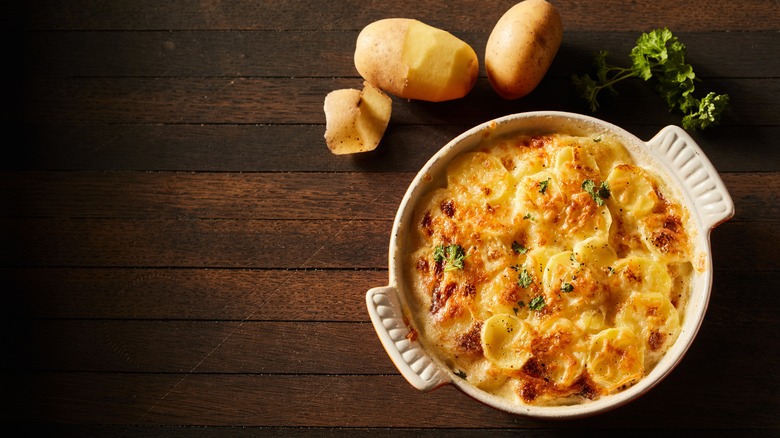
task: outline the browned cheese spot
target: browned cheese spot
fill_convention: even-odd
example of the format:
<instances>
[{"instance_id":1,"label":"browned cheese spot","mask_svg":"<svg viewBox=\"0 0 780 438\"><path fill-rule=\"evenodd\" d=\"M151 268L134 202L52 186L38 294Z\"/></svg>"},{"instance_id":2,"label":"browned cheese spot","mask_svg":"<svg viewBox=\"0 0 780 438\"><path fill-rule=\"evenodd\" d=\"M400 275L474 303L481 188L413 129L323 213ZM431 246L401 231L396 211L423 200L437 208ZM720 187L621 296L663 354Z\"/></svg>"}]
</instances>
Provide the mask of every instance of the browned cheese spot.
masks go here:
<instances>
[{"instance_id":1,"label":"browned cheese spot","mask_svg":"<svg viewBox=\"0 0 780 438\"><path fill-rule=\"evenodd\" d=\"M434 288L432 294L432 299L430 313L436 313L444 307L446 306L447 301L453 294L458 285L452 281L445 286L443 291L438 283Z\"/></svg>"},{"instance_id":2,"label":"browned cheese spot","mask_svg":"<svg viewBox=\"0 0 780 438\"><path fill-rule=\"evenodd\" d=\"M421 226L424 231L428 236L432 236L433 234L432 222L432 218L429 211L426 211L421 222Z\"/></svg>"},{"instance_id":3,"label":"browned cheese spot","mask_svg":"<svg viewBox=\"0 0 780 438\"><path fill-rule=\"evenodd\" d=\"M483 353L481 342L481 331L483 323L480 321L472 325L468 332L460 334L457 338L457 344L460 350L464 353L477 356L481 356Z\"/></svg>"},{"instance_id":4,"label":"browned cheese spot","mask_svg":"<svg viewBox=\"0 0 780 438\"><path fill-rule=\"evenodd\" d=\"M651 349L655 351L659 349L663 346L666 336L666 335L657 331L653 331L648 338L648 343Z\"/></svg>"},{"instance_id":5,"label":"browned cheese spot","mask_svg":"<svg viewBox=\"0 0 780 438\"><path fill-rule=\"evenodd\" d=\"M447 216L451 218L454 216L455 212L455 208L454 204L452 200L446 200L441 202L440 207L441 211Z\"/></svg>"}]
</instances>

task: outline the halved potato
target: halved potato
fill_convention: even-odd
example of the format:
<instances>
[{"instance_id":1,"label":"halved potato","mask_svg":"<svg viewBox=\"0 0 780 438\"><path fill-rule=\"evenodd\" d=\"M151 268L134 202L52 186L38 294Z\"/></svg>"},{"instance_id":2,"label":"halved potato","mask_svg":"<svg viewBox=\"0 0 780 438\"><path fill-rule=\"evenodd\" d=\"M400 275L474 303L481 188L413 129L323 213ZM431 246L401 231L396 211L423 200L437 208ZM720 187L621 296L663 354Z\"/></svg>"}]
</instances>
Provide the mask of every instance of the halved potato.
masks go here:
<instances>
[{"instance_id":1,"label":"halved potato","mask_svg":"<svg viewBox=\"0 0 780 438\"><path fill-rule=\"evenodd\" d=\"M479 64L477 54L470 45L446 31L414 19L400 18L387 18L370 23L358 35L354 58L356 68L363 78L385 91L401 98L437 102L462 98L472 89L476 82L479 70Z\"/></svg>"},{"instance_id":2,"label":"halved potato","mask_svg":"<svg viewBox=\"0 0 780 438\"><path fill-rule=\"evenodd\" d=\"M365 81L363 90L351 89L334 90L325 97L324 110L326 118L326 127L325 138L328 148L335 154L350 154L374 150L378 145L388 125L391 116L392 106L392 99L380 90L369 83Z\"/></svg>"}]
</instances>

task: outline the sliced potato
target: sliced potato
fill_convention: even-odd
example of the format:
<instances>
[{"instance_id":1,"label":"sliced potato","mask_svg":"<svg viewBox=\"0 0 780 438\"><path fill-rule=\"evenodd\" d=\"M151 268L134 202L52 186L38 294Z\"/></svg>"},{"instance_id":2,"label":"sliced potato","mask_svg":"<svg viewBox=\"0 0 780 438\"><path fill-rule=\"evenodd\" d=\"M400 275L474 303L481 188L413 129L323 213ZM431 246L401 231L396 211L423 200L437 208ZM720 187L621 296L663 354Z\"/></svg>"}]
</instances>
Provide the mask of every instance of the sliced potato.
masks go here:
<instances>
[{"instance_id":1,"label":"sliced potato","mask_svg":"<svg viewBox=\"0 0 780 438\"><path fill-rule=\"evenodd\" d=\"M657 188L652 180L641 167L628 164L621 164L614 167L607 177L607 182L610 189L612 198L630 215L637 219L645 217L652 212L656 205L662 202L657 193Z\"/></svg>"},{"instance_id":2,"label":"sliced potato","mask_svg":"<svg viewBox=\"0 0 780 438\"><path fill-rule=\"evenodd\" d=\"M485 357L496 366L502 369L509 369L520 370L532 355L532 344L535 334L533 328L526 322L508 314L499 314L491 317L484 322L481 334L481 344Z\"/></svg>"},{"instance_id":3,"label":"sliced potato","mask_svg":"<svg viewBox=\"0 0 780 438\"><path fill-rule=\"evenodd\" d=\"M592 338L586 364L588 372L592 379L609 394L625 385L630 385L639 380L644 373L644 351L643 342L628 328L610 328L602 331Z\"/></svg>"},{"instance_id":4,"label":"sliced potato","mask_svg":"<svg viewBox=\"0 0 780 438\"><path fill-rule=\"evenodd\" d=\"M380 90L369 83L365 81L363 90L351 89L343 89L332 91L325 97L324 110L326 118L326 127L325 138L328 148L335 154L350 154L374 150L378 145L388 125L391 116L392 106L392 99Z\"/></svg>"}]
</instances>

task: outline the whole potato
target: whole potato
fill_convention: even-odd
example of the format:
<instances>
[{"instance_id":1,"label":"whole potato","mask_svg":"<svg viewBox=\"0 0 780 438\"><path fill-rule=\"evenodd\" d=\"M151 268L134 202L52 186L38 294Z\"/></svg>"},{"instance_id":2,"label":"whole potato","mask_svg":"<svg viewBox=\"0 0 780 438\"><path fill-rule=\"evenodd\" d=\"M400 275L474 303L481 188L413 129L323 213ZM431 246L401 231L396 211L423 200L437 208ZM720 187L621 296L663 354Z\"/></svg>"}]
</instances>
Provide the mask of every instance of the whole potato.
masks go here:
<instances>
[{"instance_id":1,"label":"whole potato","mask_svg":"<svg viewBox=\"0 0 780 438\"><path fill-rule=\"evenodd\" d=\"M516 99L526 95L536 88L548 70L561 44L563 33L563 23L556 7L544 0L524 0L511 8L498 20L487 41L485 56L485 68L491 86L503 99Z\"/></svg>"},{"instance_id":2,"label":"whole potato","mask_svg":"<svg viewBox=\"0 0 780 438\"><path fill-rule=\"evenodd\" d=\"M361 31L357 39L354 57L355 66L362 77L375 86L398 97L436 102L450 100L464 97L473 87L476 81L479 69L478 57L472 47L450 33L413 19L399 18L389 18L372 22Z\"/></svg>"}]
</instances>

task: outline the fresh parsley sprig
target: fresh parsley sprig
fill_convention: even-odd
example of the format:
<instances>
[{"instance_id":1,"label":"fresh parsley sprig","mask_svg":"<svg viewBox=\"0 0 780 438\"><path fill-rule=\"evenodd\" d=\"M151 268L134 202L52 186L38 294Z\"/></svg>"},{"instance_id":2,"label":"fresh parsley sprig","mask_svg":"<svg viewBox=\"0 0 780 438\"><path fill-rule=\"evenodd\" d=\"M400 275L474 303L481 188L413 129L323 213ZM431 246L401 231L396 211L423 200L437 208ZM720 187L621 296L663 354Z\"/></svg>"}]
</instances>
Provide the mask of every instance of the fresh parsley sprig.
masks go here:
<instances>
[{"instance_id":1,"label":"fresh parsley sprig","mask_svg":"<svg viewBox=\"0 0 780 438\"><path fill-rule=\"evenodd\" d=\"M666 101L670 111L677 110L683 114L682 127L688 130L700 130L719 123L721 115L728 106L729 98L728 94L718 94L711 92L701 99L694 97L696 76L690 64L686 63L685 58L687 50L684 44L677 39L668 28L661 28L640 35L630 53L631 67L621 67L607 63L608 51L598 51L594 58L595 78L588 74L571 76L572 81L578 94L589 104L591 111L596 112L599 107L598 95L603 89L616 96L615 84L630 78L637 78L655 83L657 91Z\"/></svg>"}]
</instances>

